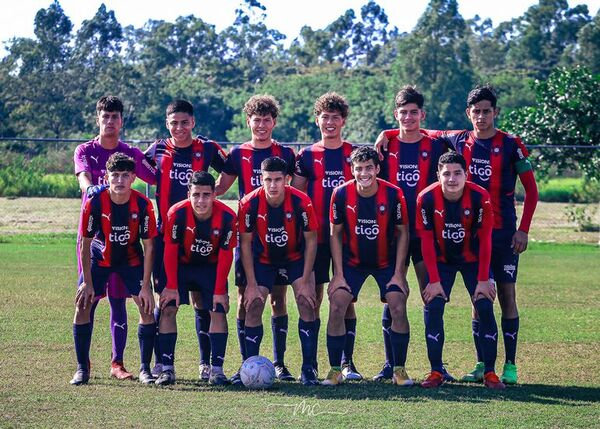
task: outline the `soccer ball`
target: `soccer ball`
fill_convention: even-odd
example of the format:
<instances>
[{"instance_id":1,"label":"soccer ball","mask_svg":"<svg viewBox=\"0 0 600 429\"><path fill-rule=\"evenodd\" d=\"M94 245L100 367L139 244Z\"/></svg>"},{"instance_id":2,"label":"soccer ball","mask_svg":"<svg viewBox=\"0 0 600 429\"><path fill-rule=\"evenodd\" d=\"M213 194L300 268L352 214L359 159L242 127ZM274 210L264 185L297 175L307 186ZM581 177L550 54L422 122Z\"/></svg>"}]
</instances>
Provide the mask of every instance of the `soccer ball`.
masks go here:
<instances>
[{"instance_id":1,"label":"soccer ball","mask_svg":"<svg viewBox=\"0 0 600 429\"><path fill-rule=\"evenodd\" d=\"M240 371L240 378L245 387L249 389L265 389L271 387L273 384L276 376L274 367L272 363L268 358L261 356L254 356L245 360L242 365Z\"/></svg>"}]
</instances>

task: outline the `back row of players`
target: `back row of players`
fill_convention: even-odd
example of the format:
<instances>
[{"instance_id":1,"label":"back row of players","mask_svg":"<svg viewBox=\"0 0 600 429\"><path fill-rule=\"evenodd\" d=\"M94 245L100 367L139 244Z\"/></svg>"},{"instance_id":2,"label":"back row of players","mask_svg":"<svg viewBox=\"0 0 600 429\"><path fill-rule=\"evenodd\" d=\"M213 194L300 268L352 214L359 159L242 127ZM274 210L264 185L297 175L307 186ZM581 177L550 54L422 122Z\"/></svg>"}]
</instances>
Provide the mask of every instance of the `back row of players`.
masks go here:
<instances>
[{"instance_id":1,"label":"back row of players","mask_svg":"<svg viewBox=\"0 0 600 429\"><path fill-rule=\"evenodd\" d=\"M494 89L478 86L468 94L466 113L473 125L473 131L430 131L419 128L425 116L423 96L413 87L405 87L396 95L394 115L400 128L381 133L376 146L381 154L365 147L358 149L341 139L349 108L344 97L330 92L318 98L313 111L323 139L297 153L271 139L279 112L278 102L271 96L252 96L244 106L252 141L233 147L228 155L213 141L191 135L195 124L192 104L180 99L168 104L165 121L172 138L157 141L144 153L119 141L123 107L118 97L103 97L96 105L99 136L75 150L75 170L83 195L79 245L80 286L77 293L74 336L78 367L71 384L87 384L90 372L89 354L95 306L106 292L110 301L113 344L111 377L132 379L122 364L127 332L125 298L131 295L140 308L139 338L141 355L140 382L163 385L175 383L174 357L177 336L176 315L179 303L193 303L200 351L200 378L215 384L228 384L222 368L228 329L225 314L229 308L227 280L239 231L235 270L238 293L237 330L242 360L258 354L263 334L262 314L268 294L272 308L273 354L278 379L293 380L284 362L288 325L286 295L288 283L292 285L300 317L298 328L302 349L301 381L307 385L318 384L316 357L324 286L327 282L330 307L326 341L331 369L322 384L330 385L362 378L352 361L357 318L353 307L363 282L371 274L378 283L384 308L382 322L386 360L375 380L391 379L398 385L414 384L404 369L410 333L405 306L409 291L405 273L412 258L425 308L426 341L432 371L422 385L433 388L452 378L442 365L443 313L456 273L460 271L474 303L473 332L478 364L463 380L480 381L495 389L518 381L515 360L519 320L514 296L519 254L527 248L527 234L537 201L537 189L526 149L519 139L495 129L494 120L498 113ZM494 372L498 331L493 313L494 287L490 272L497 283L506 356L501 382ZM157 187L158 224L154 223L153 207L144 196L130 189L135 176ZM238 179L240 202L238 215L214 197L223 194ZM514 196L517 175L525 187L524 211L517 230ZM154 290L161 295L155 311L150 278L153 267ZM216 181L206 172L211 166L220 174ZM155 367L150 369L153 348L155 352ZM330 260L335 274L330 281ZM239 383L239 373L229 381Z\"/></svg>"}]
</instances>

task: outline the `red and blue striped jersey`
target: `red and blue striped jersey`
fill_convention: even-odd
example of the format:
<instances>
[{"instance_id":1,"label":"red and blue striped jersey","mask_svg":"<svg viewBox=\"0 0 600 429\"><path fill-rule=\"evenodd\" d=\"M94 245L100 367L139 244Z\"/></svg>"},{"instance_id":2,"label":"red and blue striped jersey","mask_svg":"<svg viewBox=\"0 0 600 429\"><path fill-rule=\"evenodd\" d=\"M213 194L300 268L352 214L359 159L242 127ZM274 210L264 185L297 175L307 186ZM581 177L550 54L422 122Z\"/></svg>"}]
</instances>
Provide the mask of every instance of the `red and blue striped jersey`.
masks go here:
<instances>
[{"instance_id":1,"label":"red and blue striped jersey","mask_svg":"<svg viewBox=\"0 0 600 429\"><path fill-rule=\"evenodd\" d=\"M281 265L298 260L303 257L305 242L303 233L318 230L318 223L310 197L300 191L289 186L285 186L285 195L283 203L278 207L273 207L268 204L264 189L261 187L247 195L241 200L238 212L238 220L240 233L253 233L252 245L254 258L264 264Z\"/></svg>"},{"instance_id":2,"label":"red and blue striped jersey","mask_svg":"<svg viewBox=\"0 0 600 429\"><path fill-rule=\"evenodd\" d=\"M433 231L437 261L452 264L474 262L479 261L479 247L480 239L477 232L487 227L489 232L493 223L493 211L488 192L483 187L467 181L462 196L458 201L452 202L444 198L442 191L441 184L437 182L429 186L420 193L417 199L417 229Z\"/></svg>"},{"instance_id":3,"label":"red and blue striped jersey","mask_svg":"<svg viewBox=\"0 0 600 429\"><path fill-rule=\"evenodd\" d=\"M274 142L267 148L254 148L250 142L246 142L231 149L222 171L228 175L237 176L238 180L239 198L241 199L247 194L258 188L262 185L262 176L260 166L263 160L273 156L278 156L285 160L288 165L288 174L292 176L294 172L295 156L293 149Z\"/></svg>"},{"instance_id":4,"label":"red and blue striped jersey","mask_svg":"<svg viewBox=\"0 0 600 429\"><path fill-rule=\"evenodd\" d=\"M392 137L388 144L388 151L384 153L384 159L381 164L380 177L401 188L405 197L409 222L409 231L411 238L416 235L415 223L417 195L429 185L437 181L437 166L440 156L449 150L441 140L434 139L424 136L420 141L413 143L407 143L400 141L398 137Z\"/></svg>"},{"instance_id":5,"label":"red and blue striped jersey","mask_svg":"<svg viewBox=\"0 0 600 429\"><path fill-rule=\"evenodd\" d=\"M155 162L157 171L157 180L156 199L158 210L158 221L159 231L163 231L168 210L173 205L187 198L189 181L194 171L207 171L211 167L220 173L225 162L226 153L216 142L208 140L201 136L197 136L189 147L182 148L176 147L171 139L159 140L153 143L144 154L149 157Z\"/></svg>"},{"instance_id":6,"label":"red and blue striped jersey","mask_svg":"<svg viewBox=\"0 0 600 429\"><path fill-rule=\"evenodd\" d=\"M110 193L107 188L94 198L88 200L84 206L80 231L82 237L93 238L91 249L92 260L102 267L127 266L137 266L143 264L143 252L140 240L154 238L157 234L156 223L153 206L150 200L133 189L129 201L124 204L115 204L110 198Z\"/></svg>"},{"instance_id":7,"label":"red and blue striped jersey","mask_svg":"<svg viewBox=\"0 0 600 429\"><path fill-rule=\"evenodd\" d=\"M378 187L376 194L370 197L363 197L358 194L355 180L350 181L335 189L332 196L330 212L330 223L337 225L343 224L343 261L353 267L370 268L384 268L395 265L398 235L397 230L397 225L408 225L405 199L401 189L394 185L381 179L377 179Z\"/></svg>"},{"instance_id":8,"label":"red and blue striped jersey","mask_svg":"<svg viewBox=\"0 0 600 429\"><path fill-rule=\"evenodd\" d=\"M329 217L329 208L333 189L352 179L350 155L355 146L345 141L340 148L333 149L326 148L322 142L318 142L310 146L304 148L297 154L296 161L295 174L307 179L307 195L311 198L319 224L318 235L318 243L329 243L330 228Z\"/></svg>"}]
</instances>

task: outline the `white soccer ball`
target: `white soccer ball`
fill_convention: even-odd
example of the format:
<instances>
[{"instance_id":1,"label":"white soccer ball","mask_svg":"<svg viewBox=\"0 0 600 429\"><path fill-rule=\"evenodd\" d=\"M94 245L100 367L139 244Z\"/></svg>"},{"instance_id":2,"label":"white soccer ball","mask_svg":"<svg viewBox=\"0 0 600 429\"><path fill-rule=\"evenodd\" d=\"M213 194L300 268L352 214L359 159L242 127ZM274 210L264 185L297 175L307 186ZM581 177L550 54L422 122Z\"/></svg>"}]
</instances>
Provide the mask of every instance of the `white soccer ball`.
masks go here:
<instances>
[{"instance_id":1,"label":"white soccer ball","mask_svg":"<svg viewBox=\"0 0 600 429\"><path fill-rule=\"evenodd\" d=\"M268 358L261 356L254 356L245 360L240 369L240 378L245 387L249 389L265 389L271 387L273 384L276 376L274 367L272 363Z\"/></svg>"}]
</instances>

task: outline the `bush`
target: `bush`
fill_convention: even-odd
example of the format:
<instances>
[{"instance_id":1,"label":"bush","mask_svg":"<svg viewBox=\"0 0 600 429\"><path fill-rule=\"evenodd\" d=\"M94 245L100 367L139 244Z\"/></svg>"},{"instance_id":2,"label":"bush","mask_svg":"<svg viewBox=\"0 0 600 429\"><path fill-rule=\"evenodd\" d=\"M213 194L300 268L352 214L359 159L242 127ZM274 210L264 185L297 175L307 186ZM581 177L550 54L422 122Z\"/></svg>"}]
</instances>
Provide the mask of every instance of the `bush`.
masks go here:
<instances>
[{"instance_id":1,"label":"bush","mask_svg":"<svg viewBox=\"0 0 600 429\"><path fill-rule=\"evenodd\" d=\"M545 181L538 181L539 200L546 202L596 203L600 201L600 182L593 180L586 180L582 178L556 178ZM524 191L522 186L518 180L516 191L516 196L517 200L522 201L524 197Z\"/></svg>"}]
</instances>

